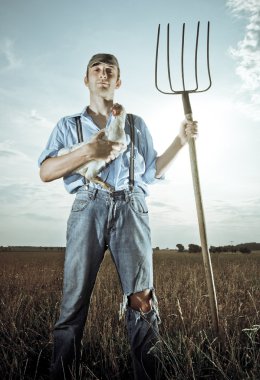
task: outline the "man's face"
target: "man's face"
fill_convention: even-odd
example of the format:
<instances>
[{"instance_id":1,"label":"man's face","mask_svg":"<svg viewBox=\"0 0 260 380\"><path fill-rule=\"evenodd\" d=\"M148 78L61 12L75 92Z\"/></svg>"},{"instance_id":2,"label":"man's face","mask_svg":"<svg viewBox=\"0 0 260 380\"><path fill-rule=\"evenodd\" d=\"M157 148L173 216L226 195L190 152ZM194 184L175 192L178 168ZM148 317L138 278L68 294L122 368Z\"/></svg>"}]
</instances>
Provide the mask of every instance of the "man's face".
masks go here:
<instances>
[{"instance_id":1,"label":"man's face","mask_svg":"<svg viewBox=\"0 0 260 380\"><path fill-rule=\"evenodd\" d=\"M88 72L84 80L87 87L89 88L90 94L94 95L98 95L108 100L113 99L114 94L114 90L120 87L122 81L118 77L118 67L104 63L98 63L89 68Z\"/></svg>"}]
</instances>

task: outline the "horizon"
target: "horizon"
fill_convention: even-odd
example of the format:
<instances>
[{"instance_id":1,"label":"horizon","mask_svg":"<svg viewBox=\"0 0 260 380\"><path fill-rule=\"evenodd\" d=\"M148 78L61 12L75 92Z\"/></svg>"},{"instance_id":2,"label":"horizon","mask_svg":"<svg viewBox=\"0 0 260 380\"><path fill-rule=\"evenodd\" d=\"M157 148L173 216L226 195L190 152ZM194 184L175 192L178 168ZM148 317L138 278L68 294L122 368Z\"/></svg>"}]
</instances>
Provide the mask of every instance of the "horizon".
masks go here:
<instances>
[{"instance_id":1,"label":"horizon","mask_svg":"<svg viewBox=\"0 0 260 380\"><path fill-rule=\"evenodd\" d=\"M0 245L0 251L2 247L3 248L60 248L65 249L66 247L66 245L62 246L46 246L28 245ZM230 244L219 246L209 246L209 250L212 247L236 247L244 245L250 245L254 244L256 245L260 245L260 242L246 242L242 243L239 243L235 245L234 244ZM155 246L157 247L152 247L153 250L176 250L176 249L172 247L163 247ZM200 245L193 242L194 243L189 243L188 246L191 245ZM181 243L176 243L179 244L183 244ZM109 248L106 249L109 250Z\"/></svg>"}]
</instances>

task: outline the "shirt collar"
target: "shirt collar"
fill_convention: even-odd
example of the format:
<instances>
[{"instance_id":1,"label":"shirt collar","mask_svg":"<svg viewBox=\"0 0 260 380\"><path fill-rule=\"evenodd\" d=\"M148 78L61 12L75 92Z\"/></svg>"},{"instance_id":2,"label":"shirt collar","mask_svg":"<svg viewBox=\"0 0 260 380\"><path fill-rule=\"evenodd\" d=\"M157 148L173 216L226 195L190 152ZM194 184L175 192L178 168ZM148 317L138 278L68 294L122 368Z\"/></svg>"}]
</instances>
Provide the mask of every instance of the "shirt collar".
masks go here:
<instances>
[{"instance_id":1,"label":"shirt collar","mask_svg":"<svg viewBox=\"0 0 260 380\"><path fill-rule=\"evenodd\" d=\"M93 120L91 116L89 114L87 108L88 110L88 106L84 107L84 108L80 114L82 116L86 118L91 120L93 123ZM107 126L110 125L111 119L113 119L113 116L111 111L110 114L108 118L107 125Z\"/></svg>"}]
</instances>

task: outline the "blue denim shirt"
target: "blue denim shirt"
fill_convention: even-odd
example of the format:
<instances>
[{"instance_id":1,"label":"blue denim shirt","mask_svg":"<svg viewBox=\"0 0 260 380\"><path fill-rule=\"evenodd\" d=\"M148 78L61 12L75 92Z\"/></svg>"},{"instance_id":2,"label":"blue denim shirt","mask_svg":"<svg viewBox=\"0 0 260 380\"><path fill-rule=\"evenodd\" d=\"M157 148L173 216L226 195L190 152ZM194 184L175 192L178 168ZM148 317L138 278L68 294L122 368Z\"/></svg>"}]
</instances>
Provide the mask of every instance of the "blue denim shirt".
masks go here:
<instances>
[{"instance_id":1,"label":"blue denim shirt","mask_svg":"<svg viewBox=\"0 0 260 380\"><path fill-rule=\"evenodd\" d=\"M143 189L144 193L147 194L147 185L156 182L155 174L156 170L155 164L158 153L154 150L152 138L147 127L142 118L134 115L135 134L134 161L134 171L135 187L139 187ZM45 149L40 156L38 161L39 167L45 159L49 157L56 157L60 149L71 146L78 143L75 117L80 115L81 119L83 136L84 141L88 141L93 135L100 131L99 127L93 122L93 120L84 108L82 113L64 117L57 123L50 136ZM126 120L125 130L127 137L127 150L119 156L102 170L99 176L104 181L114 187L115 191L121 190L129 188L130 143L130 128ZM86 178L78 174L72 173L63 178L66 190L70 193L75 193L78 188L86 184ZM113 117L112 113L107 122L106 128L109 128ZM101 188L99 184L91 183L94 188Z\"/></svg>"}]
</instances>

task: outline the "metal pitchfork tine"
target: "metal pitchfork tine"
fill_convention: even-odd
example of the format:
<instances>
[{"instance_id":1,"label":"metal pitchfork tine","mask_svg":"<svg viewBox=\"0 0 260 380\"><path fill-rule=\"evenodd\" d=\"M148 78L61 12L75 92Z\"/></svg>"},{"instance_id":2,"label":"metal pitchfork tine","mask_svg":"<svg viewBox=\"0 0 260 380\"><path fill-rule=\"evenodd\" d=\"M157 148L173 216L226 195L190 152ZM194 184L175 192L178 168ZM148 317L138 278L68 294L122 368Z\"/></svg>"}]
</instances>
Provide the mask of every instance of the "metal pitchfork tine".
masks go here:
<instances>
[{"instance_id":1,"label":"metal pitchfork tine","mask_svg":"<svg viewBox=\"0 0 260 380\"><path fill-rule=\"evenodd\" d=\"M195 139L188 137L190 159L194 190L197 212L199 227L201 244L202 248L202 253L209 296L212 320L215 333L218 334L219 328L219 324L217 302L215 287L210 255L209 253L206 234L206 228L200 186L196 152ZM189 98L189 94L192 93L205 92L210 88L212 83L211 79L209 61L209 37L210 23L207 24L207 74L209 82L208 86L203 89L199 89L197 64L198 58L198 44L199 38L200 22L198 22L197 27L195 50L195 80L196 86L192 89L187 89L185 84L184 67L184 52L185 30L185 23L183 23L182 34L181 64L182 86L182 90L175 90L172 85L170 62L170 24L167 25L167 65L169 86L171 91L162 91L158 86L158 59L159 51L160 29L160 23L158 28L156 52L155 71L155 85L158 91L167 95L182 95L182 99L185 116L187 120L193 121L192 111Z\"/></svg>"}]
</instances>

